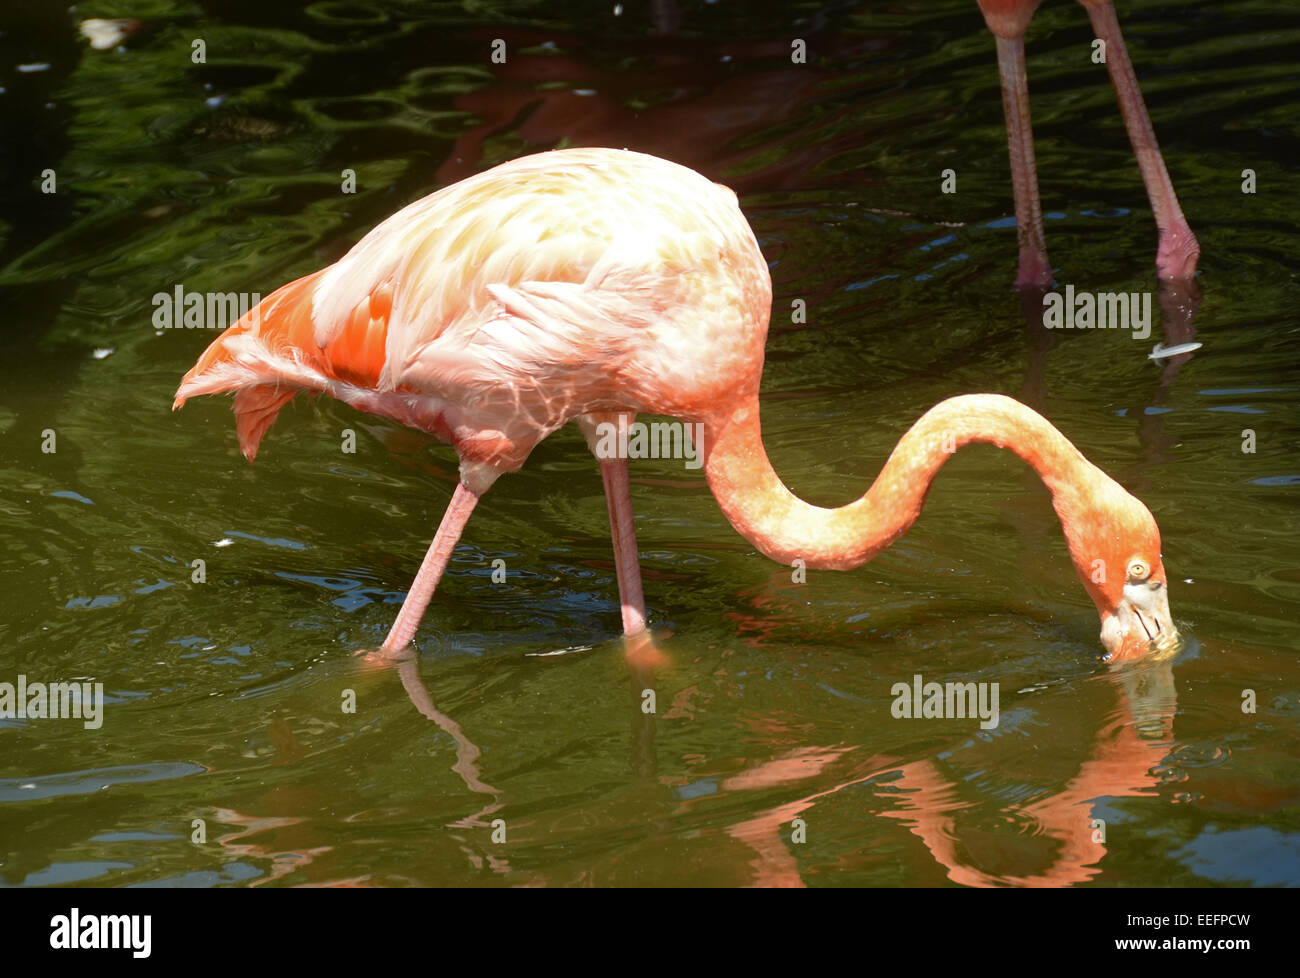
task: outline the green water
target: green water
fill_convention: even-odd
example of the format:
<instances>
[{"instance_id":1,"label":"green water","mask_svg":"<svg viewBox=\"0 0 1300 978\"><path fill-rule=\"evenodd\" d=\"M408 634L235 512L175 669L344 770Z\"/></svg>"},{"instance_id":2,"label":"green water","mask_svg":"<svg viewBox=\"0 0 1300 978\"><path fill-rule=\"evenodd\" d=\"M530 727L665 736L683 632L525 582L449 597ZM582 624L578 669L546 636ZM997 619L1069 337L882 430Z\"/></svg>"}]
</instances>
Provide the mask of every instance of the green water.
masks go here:
<instances>
[{"instance_id":1,"label":"green water","mask_svg":"<svg viewBox=\"0 0 1300 978\"><path fill-rule=\"evenodd\" d=\"M655 24L633 5L523 4L177 3L156 0L81 10L145 22L122 50L89 50L62 6L5 14L0 60L0 682L102 681L107 705L98 730L74 720L0 719L0 881L7 885L489 884L918 885L1036 882L1122 886L1300 884L1300 670L1300 369L1296 10L1264 2L1123 3L1120 16L1184 210L1203 244L1199 295L1170 296L1146 341L1119 330L1049 333L1029 327L1013 282L1016 253L994 46L970 0L827 8L683 3ZM1074 576L1046 491L1012 455L967 448L945 467L914 530L865 568L795 581L728 527L699 474L673 461L634 461L632 494L659 665L630 661L623 644L601 479L576 430L558 432L481 502L417 637L419 657L397 669L368 669L352 653L382 641L455 485L455 456L431 438L320 398L285 410L251 468L239 456L228 400L205 397L172 415L171 394L212 333L153 329L151 296L174 289L261 292L322 266L403 203L499 161L560 145L612 145L664 155L735 187L771 264L776 293L762 400L765 441L779 473L798 494L825 506L857 498L913 419L957 392L1000 391L1030 403L1153 510L1162 530L1173 614L1187 641L1174 659L1120 670L1101 663L1096 612ZM1153 291L1154 225L1103 68L1089 62L1087 18L1077 4L1049 3L1030 30L1029 72L1050 255L1059 281L1095 291ZM925 680L999 683L1001 722L894 720L891 687ZM1146 357L1158 339L1205 345L1161 367ZM790 37L808 40L808 64L790 64ZM939 194L940 171L957 170L958 193ZM494 37L508 41L506 65L487 59ZM357 194L340 194L343 169L356 171ZM1240 192L1245 168L1257 171L1258 193ZM57 193L40 192L44 168L56 171Z\"/></svg>"}]
</instances>

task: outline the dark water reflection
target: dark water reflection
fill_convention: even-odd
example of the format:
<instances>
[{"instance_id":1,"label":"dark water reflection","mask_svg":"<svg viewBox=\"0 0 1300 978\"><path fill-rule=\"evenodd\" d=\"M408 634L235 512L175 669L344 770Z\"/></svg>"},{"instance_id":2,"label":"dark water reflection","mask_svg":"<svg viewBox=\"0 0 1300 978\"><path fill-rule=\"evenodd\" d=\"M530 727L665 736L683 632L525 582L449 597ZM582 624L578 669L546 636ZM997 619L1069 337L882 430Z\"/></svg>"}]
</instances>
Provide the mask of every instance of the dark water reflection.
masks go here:
<instances>
[{"instance_id":1,"label":"dark water reflection","mask_svg":"<svg viewBox=\"0 0 1300 978\"><path fill-rule=\"evenodd\" d=\"M715 3L499 5L497 22L450 5L315 3L302 8L259 1L158 9L119 50L88 49L66 10L44 4L6 15L0 49L0 676L104 682L106 723L94 733L71 721L0 720L0 878L6 885L557 884L989 885L1296 885L1300 624L1297 309L1295 12L1267 2L1124 2L1120 16L1180 198L1204 250L1198 286L1159 293L1153 334L1043 330L1035 295L1014 293L1015 243L994 48L970 0L800 7ZM177 380L210 336L151 327L151 295L173 289L263 292L336 258L372 224L429 190L520 154L568 145L612 145L660 154L734 186L771 262L776 293L764 391L764 436L778 471L805 499L832 505L860 495L901 433L930 405L956 392L1001 391L1031 404L1152 508L1162 528L1175 617L1189 641L1175 658L1117 671L1100 662L1096 616L1073 575L1046 492L1013 457L972 448L950 462L910 535L864 569L795 582L726 526L699 474L657 460L633 464L633 487L654 646L624 647L599 474L575 432L560 432L481 504L407 663L373 671L351 654L382 640L455 483L453 457L429 438L318 400L284 412L253 469L239 458L228 406L216 399L168 412ZM1153 291L1154 226L1103 69L1087 62L1088 21L1076 4L1047 3L1030 31L1029 70L1049 247L1059 281L1098 291ZM1001 684L1000 725L892 720L890 688L914 677ZM1202 348L1154 362L1155 343ZM808 41L808 65L790 63L790 38ZM938 193L943 168L959 171L959 193ZM1258 171L1259 194L1240 194L1244 168ZM57 170L58 193L39 192L44 168ZM339 452L342 429L357 432L357 454ZM207 41L207 64L190 62L193 39ZM504 65L487 59L497 37L511 53ZM344 170L356 171L357 194L340 194Z\"/></svg>"}]
</instances>

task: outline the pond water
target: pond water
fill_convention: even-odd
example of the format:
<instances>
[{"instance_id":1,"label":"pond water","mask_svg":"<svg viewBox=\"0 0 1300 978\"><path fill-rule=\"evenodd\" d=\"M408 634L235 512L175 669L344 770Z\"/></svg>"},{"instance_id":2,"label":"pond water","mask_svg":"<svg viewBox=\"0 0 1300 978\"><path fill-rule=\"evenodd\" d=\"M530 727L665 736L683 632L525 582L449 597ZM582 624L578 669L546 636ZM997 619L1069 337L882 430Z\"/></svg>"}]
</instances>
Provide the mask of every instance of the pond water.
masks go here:
<instances>
[{"instance_id":1,"label":"pond water","mask_svg":"<svg viewBox=\"0 0 1300 978\"><path fill-rule=\"evenodd\" d=\"M271 3L150 1L97 4L94 15L139 17L142 28L113 50L89 48L60 4L6 14L0 46L0 682L103 682L103 721L0 718L0 883L7 885L1300 885L1300 545L1300 295L1297 228L1300 10L1264 2L1123 2L1119 14L1177 190L1204 252L1196 288L1157 294L1149 338L1121 330L1044 331L1014 287L1016 244L994 44L971 0L790 6L782 3L535 4ZM771 264L775 293L762 400L765 443L781 478L808 501L835 506L861 495L904 430L931 405L958 392L1001 392L1029 403L1152 510L1162 531L1172 610L1186 641L1173 657L1122 668L1102 662L1096 612L1074 575L1047 492L1015 456L986 447L964 449L944 468L914 529L858 571L793 573L761 556L726 523L699 472L670 459L632 462L633 494L654 650L625 648L600 474L574 427L555 434L481 502L415 640L418 656L396 668L370 668L352 654L382 641L456 484L455 454L432 438L324 398L283 411L253 468L240 457L227 399L201 398L172 414L175 387L213 333L153 327L155 293L270 290L334 260L380 219L436 188L527 152L581 145L624 147L672 158L734 188ZM1081 290L1154 293L1155 227L1104 68L1091 63L1088 19L1076 3L1043 7L1029 32L1028 62L1048 244L1058 282ZM998 683L1001 722L895 720L893 686L923 680ZM1169 361L1148 358L1155 342L1203 344ZM791 63L791 38L806 40L807 64ZM956 171L957 193L939 192L943 169Z\"/></svg>"}]
</instances>

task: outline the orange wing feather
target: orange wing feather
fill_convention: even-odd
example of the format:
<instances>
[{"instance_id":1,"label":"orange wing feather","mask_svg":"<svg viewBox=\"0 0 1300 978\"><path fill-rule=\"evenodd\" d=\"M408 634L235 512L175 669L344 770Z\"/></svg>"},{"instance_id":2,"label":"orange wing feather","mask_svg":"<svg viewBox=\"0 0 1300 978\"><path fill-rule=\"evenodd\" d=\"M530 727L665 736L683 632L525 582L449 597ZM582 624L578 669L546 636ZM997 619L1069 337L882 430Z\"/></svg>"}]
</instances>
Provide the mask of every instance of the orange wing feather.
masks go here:
<instances>
[{"instance_id":1,"label":"orange wing feather","mask_svg":"<svg viewBox=\"0 0 1300 978\"><path fill-rule=\"evenodd\" d=\"M258 383L258 368L244 363L236 339L242 336L255 336L270 350L301 362L327 377L363 387L374 387L384 366L389 316L392 306L392 283L386 280L357 303L343 328L323 347L316 344L311 296L323 269L280 287L214 340L183 379L172 409L179 409L191 395L236 391L233 405L241 449L251 463L255 458L260 441L272 426L280 409L302 388L286 385L275 375L266 375L264 383Z\"/></svg>"}]
</instances>

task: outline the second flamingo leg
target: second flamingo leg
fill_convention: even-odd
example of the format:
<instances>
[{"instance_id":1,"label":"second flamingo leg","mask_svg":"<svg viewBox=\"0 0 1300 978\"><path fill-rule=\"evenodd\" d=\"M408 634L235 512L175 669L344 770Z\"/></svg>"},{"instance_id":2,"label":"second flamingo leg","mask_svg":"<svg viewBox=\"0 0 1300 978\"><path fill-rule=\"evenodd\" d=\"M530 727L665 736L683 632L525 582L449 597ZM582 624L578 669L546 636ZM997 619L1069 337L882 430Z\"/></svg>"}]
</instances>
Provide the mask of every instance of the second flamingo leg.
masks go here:
<instances>
[{"instance_id":1,"label":"second flamingo leg","mask_svg":"<svg viewBox=\"0 0 1300 978\"><path fill-rule=\"evenodd\" d=\"M1106 63L1152 207L1159 234L1156 264L1160 279L1177 281L1191 279L1195 272L1199 254L1199 245L1183 214L1161 153L1119 26L1112 0L1079 0L1087 9L1096 37L1105 43Z\"/></svg>"},{"instance_id":2,"label":"second flamingo leg","mask_svg":"<svg viewBox=\"0 0 1300 978\"><path fill-rule=\"evenodd\" d=\"M1047 255L1037 178L1025 61L1024 35L1040 0L978 0L988 29L995 35L1013 188L1019 251L1017 286L1049 288L1053 280Z\"/></svg>"},{"instance_id":3,"label":"second flamingo leg","mask_svg":"<svg viewBox=\"0 0 1300 978\"><path fill-rule=\"evenodd\" d=\"M1025 61L1023 34L1012 37L996 36L1014 199L1019 248L1019 265L1016 286L1049 288L1053 279L1047 254L1036 170Z\"/></svg>"}]
</instances>

